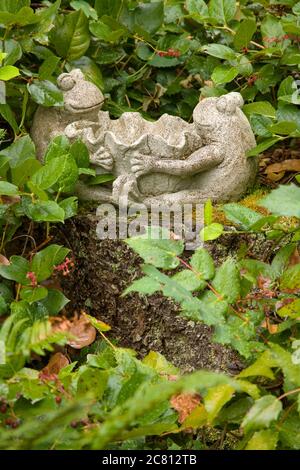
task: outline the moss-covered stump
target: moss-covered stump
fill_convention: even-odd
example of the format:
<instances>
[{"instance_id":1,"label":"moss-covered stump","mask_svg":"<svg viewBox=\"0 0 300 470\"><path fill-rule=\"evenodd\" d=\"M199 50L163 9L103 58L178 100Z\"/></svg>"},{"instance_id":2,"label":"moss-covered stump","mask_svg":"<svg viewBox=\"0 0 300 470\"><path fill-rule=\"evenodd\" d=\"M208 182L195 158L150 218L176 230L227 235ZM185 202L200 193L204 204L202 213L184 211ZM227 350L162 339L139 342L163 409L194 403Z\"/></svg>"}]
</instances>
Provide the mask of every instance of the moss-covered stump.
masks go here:
<instances>
[{"instance_id":1,"label":"moss-covered stump","mask_svg":"<svg viewBox=\"0 0 300 470\"><path fill-rule=\"evenodd\" d=\"M112 326L110 336L116 339L119 345L135 349L141 358L151 350L158 351L183 371L190 371L202 368L236 373L242 367L238 356L230 349L214 343L211 341L212 330L205 325L191 321L179 316L179 308L170 300L159 294L148 296L141 296L137 294L131 294L122 298L123 290L130 285L133 280L141 276L140 268L141 260L124 242L116 240L98 240L96 234L97 219L92 213L79 215L65 226L59 238L62 243L68 244L74 253L76 265L72 276L65 278L63 285L65 293L71 301L69 308L73 311L82 309Z\"/></svg>"}]
</instances>

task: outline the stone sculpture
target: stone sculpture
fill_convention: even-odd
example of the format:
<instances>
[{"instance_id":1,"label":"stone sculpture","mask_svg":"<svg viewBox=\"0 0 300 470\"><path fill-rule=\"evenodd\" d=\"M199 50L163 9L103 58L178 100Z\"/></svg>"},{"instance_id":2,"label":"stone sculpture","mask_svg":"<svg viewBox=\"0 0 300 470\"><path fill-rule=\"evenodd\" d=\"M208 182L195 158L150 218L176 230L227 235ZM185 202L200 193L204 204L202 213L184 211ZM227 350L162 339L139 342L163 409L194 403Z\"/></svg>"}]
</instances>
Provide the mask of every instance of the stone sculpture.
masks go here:
<instances>
[{"instance_id":1,"label":"stone sculpture","mask_svg":"<svg viewBox=\"0 0 300 470\"><path fill-rule=\"evenodd\" d=\"M196 107L193 114L193 123L189 124L180 118L165 114L155 122L146 121L138 112L125 113L118 119L110 119L109 114L100 110L103 99L101 92L90 82L85 81L80 70L75 70L68 74L62 74L58 79L58 84L65 92L65 106L63 110L40 108L36 113L32 133L40 156L52 136L64 133L71 140L82 139L89 148L91 161L98 174L112 172L115 177L112 191L99 186L93 188L82 185L78 187L78 196L99 201L108 201L118 204L121 200L125 200L143 203L148 206L162 204L166 206L188 203L202 203L209 199L222 202L238 199L254 181L256 173L256 159L246 157L246 152L255 146L255 139L248 121L241 109L244 101L239 93L234 92L218 97L203 99Z\"/></svg>"}]
</instances>

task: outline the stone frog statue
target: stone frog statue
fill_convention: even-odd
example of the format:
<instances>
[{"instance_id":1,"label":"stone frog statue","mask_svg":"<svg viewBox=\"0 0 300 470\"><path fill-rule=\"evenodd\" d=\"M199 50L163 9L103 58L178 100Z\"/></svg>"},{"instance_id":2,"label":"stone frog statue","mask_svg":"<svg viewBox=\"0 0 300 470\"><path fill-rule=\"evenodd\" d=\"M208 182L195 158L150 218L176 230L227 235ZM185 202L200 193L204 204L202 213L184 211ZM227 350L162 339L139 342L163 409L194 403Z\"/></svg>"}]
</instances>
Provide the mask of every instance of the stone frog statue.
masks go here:
<instances>
[{"instance_id":1,"label":"stone frog statue","mask_svg":"<svg viewBox=\"0 0 300 470\"><path fill-rule=\"evenodd\" d=\"M110 162L112 172L116 176L110 201L117 203L124 197L131 201L142 202L148 206L162 204L167 206L179 203L203 203L208 199L221 202L238 199L254 181L257 168L256 159L246 157L246 152L256 145L249 122L241 110L243 99L239 93L233 92L223 96L204 99L196 106L193 114L194 124L188 124L180 118L168 115L164 115L154 123L147 121L138 113L124 113L118 120L110 120L106 113L99 111L97 124L85 121L73 122L64 131L69 138L81 137L90 148L93 162L98 162L98 166L103 168L106 162ZM92 190L81 188L81 196L98 200L108 200L101 188Z\"/></svg>"},{"instance_id":2,"label":"stone frog statue","mask_svg":"<svg viewBox=\"0 0 300 470\"><path fill-rule=\"evenodd\" d=\"M68 73L64 73L59 76L57 80L58 87L62 90L64 97L64 107L45 107L39 106L35 114L31 130L31 134L36 146L38 159L42 159L49 143L52 138L64 134L65 128L71 123L75 121L87 119L97 121L98 117L98 113L101 108L104 101L104 97L99 88L92 83L86 80L80 69L75 69Z\"/></svg>"},{"instance_id":3,"label":"stone frog statue","mask_svg":"<svg viewBox=\"0 0 300 470\"><path fill-rule=\"evenodd\" d=\"M195 132L201 139L203 145L183 160L157 159L151 155L136 155L131 159L132 171L138 179L146 174L164 173L177 176L181 181L181 190L161 195L158 200L163 204L178 203L203 203L209 199L220 202L225 202L239 199L254 182L257 170L257 160L253 158L247 158L246 153L256 145L255 138L248 121L240 108L244 105L242 96L238 93L233 92L218 98L214 97L202 100L196 107L193 114ZM146 198L148 204L155 203L155 196Z\"/></svg>"}]
</instances>

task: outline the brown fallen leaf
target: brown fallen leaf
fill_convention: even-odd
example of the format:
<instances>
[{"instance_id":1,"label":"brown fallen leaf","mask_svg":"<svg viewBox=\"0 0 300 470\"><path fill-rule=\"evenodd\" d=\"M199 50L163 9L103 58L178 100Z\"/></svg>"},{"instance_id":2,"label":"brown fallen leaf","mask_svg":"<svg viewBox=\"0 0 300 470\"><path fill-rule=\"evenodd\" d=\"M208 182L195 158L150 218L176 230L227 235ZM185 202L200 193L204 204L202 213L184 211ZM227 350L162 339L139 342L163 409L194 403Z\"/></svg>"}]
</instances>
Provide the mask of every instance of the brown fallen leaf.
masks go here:
<instances>
[{"instance_id":1,"label":"brown fallen leaf","mask_svg":"<svg viewBox=\"0 0 300 470\"><path fill-rule=\"evenodd\" d=\"M288 159L281 162L275 163L268 165L266 169L265 168L265 172L267 175L268 179L272 180L273 181L277 181L281 179L285 174L286 171L295 172L300 172L300 159Z\"/></svg>"},{"instance_id":2,"label":"brown fallen leaf","mask_svg":"<svg viewBox=\"0 0 300 470\"><path fill-rule=\"evenodd\" d=\"M276 324L271 324L268 318L261 323L261 327L268 329L269 333L272 334L276 334L278 330L278 325Z\"/></svg>"},{"instance_id":3,"label":"brown fallen leaf","mask_svg":"<svg viewBox=\"0 0 300 470\"><path fill-rule=\"evenodd\" d=\"M289 267L296 265L300 263L300 255L298 250L296 246L295 250L291 256L289 262Z\"/></svg>"},{"instance_id":4,"label":"brown fallen leaf","mask_svg":"<svg viewBox=\"0 0 300 470\"><path fill-rule=\"evenodd\" d=\"M1 197L3 204L11 205L16 203L20 202L21 198L21 197L17 195L15 196L1 196Z\"/></svg>"},{"instance_id":5,"label":"brown fallen leaf","mask_svg":"<svg viewBox=\"0 0 300 470\"><path fill-rule=\"evenodd\" d=\"M96 337L96 330L87 317L83 312L81 315L75 315L72 319L68 319L64 317L51 317L52 328L54 332L68 332L73 338L68 341L68 345L75 349L81 349L91 344L95 341Z\"/></svg>"},{"instance_id":6,"label":"brown fallen leaf","mask_svg":"<svg viewBox=\"0 0 300 470\"><path fill-rule=\"evenodd\" d=\"M170 401L171 406L179 413L178 420L181 425L185 420L191 413L200 403L201 399L200 395L196 394L183 393L179 394L173 396Z\"/></svg>"},{"instance_id":7,"label":"brown fallen leaf","mask_svg":"<svg viewBox=\"0 0 300 470\"><path fill-rule=\"evenodd\" d=\"M69 364L69 362L68 358L64 355L62 353L58 352L53 355L50 359L48 363L42 370L42 372L48 375L54 374L58 374L61 369L65 367Z\"/></svg>"},{"instance_id":8,"label":"brown fallen leaf","mask_svg":"<svg viewBox=\"0 0 300 470\"><path fill-rule=\"evenodd\" d=\"M10 261L3 255L0 254L0 265L2 265L6 266L10 265Z\"/></svg>"}]
</instances>

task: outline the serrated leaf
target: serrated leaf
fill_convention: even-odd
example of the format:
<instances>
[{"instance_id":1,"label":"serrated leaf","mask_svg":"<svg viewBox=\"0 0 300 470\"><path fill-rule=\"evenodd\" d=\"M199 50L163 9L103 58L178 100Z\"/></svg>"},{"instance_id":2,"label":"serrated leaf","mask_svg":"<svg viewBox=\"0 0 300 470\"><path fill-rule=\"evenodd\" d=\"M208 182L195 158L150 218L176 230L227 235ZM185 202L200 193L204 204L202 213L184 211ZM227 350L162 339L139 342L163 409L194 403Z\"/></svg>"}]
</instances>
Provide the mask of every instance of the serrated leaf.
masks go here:
<instances>
[{"instance_id":1,"label":"serrated leaf","mask_svg":"<svg viewBox=\"0 0 300 470\"><path fill-rule=\"evenodd\" d=\"M212 279L215 273L215 271L214 262L211 256L207 250L203 248L198 248L193 255L190 261L191 266L196 272L200 274L203 279L208 280Z\"/></svg>"},{"instance_id":2,"label":"serrated leaf","mask_svg":"<svg viewBox=\"0 0 300 470\"><path fill-rule=\"evenodd\" d=\"M224 213L225 211L226 218L233 222L238 224L244 229L250 229L251 226L259 221L263 216L255 211L237 203L230 203L223 206Z\"/></svg>"},{"instance_id":3,"label":"serrated leaf","mask_svg":"<svg viewBox=\"0 0 300 470\"><path fill-rule=\"evenodd\" d=\"M282 185L278 188L274 190L267 196L263 200L259 201L261 206L265 207L273 213L277 215L286 216L294 216L300 218L300 188L293 184L289 184L284 186Z\"/></svg>"},{"instance_id":4,"label":"serrated leaf","mask_svg":"<svg viewBox=\"0 0 300 470\"><path fill-rule=\"evenodd\" d=\"M229 302L233 303L239 298L240 294L240 279L238 270L236 264L233 259L228 258L217 270L214 278L212 283L217 292L225 299Z\"/></svg>"},{"instance_id":5,"label":"serrated leaf","mask_svg":"<svg viewBox=\"0 0 300 470\"><path fill-rule=\"evenodd\" d=\"M150 263L159 268L172 269L178 266L180 262L178 256L183 252L184 246L182 240L178 240L157 238L163 236L167 236L167 234L156 230L149 230L145 235L134 237L126 240L126 243L142 257L146 263Z\"/></svg>"}]
</instances>

